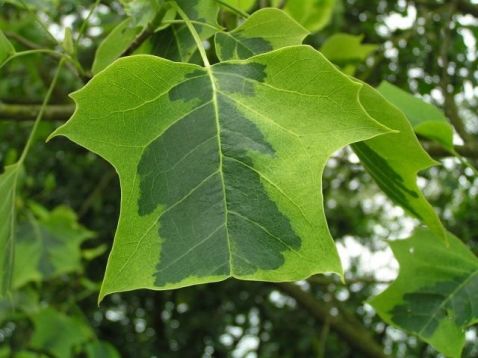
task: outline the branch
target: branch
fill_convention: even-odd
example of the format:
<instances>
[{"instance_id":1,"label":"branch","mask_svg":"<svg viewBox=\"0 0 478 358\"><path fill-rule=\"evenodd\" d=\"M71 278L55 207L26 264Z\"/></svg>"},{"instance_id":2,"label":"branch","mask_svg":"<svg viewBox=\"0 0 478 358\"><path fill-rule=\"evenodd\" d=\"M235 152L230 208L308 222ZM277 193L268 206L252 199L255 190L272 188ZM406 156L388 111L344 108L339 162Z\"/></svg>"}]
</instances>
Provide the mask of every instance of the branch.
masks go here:
<instances>
[{"instance_id":1,"label":"branch","mask_svg":"<svg viewBox=\"0 0 478 358\"><path fill-rule=\"evenodd\" d=\"M374 339L367 328L361 325L353 324L339 316L335 316L330 313L326 306L317 301L312 295L304 291L299 287L293 284L287 283L275 283L274 285L284 293L293 298L316 319L324 324L329 324L331 329L333 330L350 345L362 353L367 357L384 358L388 356L383 352L383 348Z\"/></svg>"},{"instance_id":2,"label":"branch","mask_svg":"<svg viewBox=\"0 0 478 358\"><path fill-rule=\"evenodd\" d=\"M431 156L436 158L453 157L454 155L445 149L441 145L430 143L422 143L424 148ZM469 144L458 146L454 146L455 151L463 157L473 159L478 159L478 145L475 143L467 143Z\"/></svg>"},{"instance_id":3,"label":"branch","mask_svg":"<svg viewBox=\"0 0 478 358\"><path fill-rule=\"evenodd\" d=\"M449 66L449 61L448 52L450 48L451 32L451 27L450 23L458 1L455 1L450 3L447 9L447 16L444 20L444 26L442 32L442 43L440 56L442 63L442 74L440 80L440 84L444 100L444 109L451 123L460 137L462 138L465 143L473 141L469 133L467 132L463 121L459 114L455 100L453 90L451 87L451 80L448 72Z\"/></svg>"},{"instance_id":4,"label":"branch","mask_svg":"<svg viewBox=\"0 0 478 358\"><path fill-rule=\"evenodd\" d=\"M14 32L9 31L5 31L4 33L8 38L17 42L27 48L32 49L38 49L42 48L42 47L26 38Z\"/></svg>"},{"instance_id":5,"label":"branch","mask_svg":"<svg viewBox=\"0 0 478 358\"><path fill-rule=\"evenodd\" d=\"M371 284L388 284L392 282L388 280L379 280L373 277L365 276L366 277L361 277L350 279L346 279L345 285L350 285L358 283ZM308 278L307 281L313 284L322 285L328 285L332 284L341 285L343 284L333 278L321 275L315 275Z\"/></svg>"},{"instance_id":6,"label":"branch","mask_svg":"<svg viewBox=\"0 0 478 358\"><path fill-rule=\"evenodd\" d=\"M40 111L41 105L24 105L6 104L0 103L0 119L3 120L30 121L34 120ZM54 121L64 121L68 119L73 113L74 109L74 105L50 105L45 107L45 111L43 115L43 120Z\"/></svg>"}]
</instances>

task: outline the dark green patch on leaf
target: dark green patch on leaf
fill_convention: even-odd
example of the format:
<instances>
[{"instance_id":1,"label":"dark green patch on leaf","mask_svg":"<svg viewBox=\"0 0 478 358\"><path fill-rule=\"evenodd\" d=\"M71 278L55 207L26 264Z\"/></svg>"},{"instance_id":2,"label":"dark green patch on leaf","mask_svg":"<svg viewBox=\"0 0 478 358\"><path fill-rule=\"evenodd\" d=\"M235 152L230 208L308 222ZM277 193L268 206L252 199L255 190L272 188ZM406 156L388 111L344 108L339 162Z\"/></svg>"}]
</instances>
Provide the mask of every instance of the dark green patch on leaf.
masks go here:
<instances>
[{"instance_id":1,"label":"dark green patch on leaf","mask_svg":"<svg viewBox=\"0 0 478 358\"><path fill-rule=\"evenodd\" d=\"M370 169L369 172L383 191L393 200L398 203L404 208L421 220L421 214L412 207L407 197L407 194L415 198L419 197L418 193L405 185L403 177L394 170L386 160L373 150L366 144L362 142L353 144L352 146L364 166Z\"/></svg>"}]
</instances>

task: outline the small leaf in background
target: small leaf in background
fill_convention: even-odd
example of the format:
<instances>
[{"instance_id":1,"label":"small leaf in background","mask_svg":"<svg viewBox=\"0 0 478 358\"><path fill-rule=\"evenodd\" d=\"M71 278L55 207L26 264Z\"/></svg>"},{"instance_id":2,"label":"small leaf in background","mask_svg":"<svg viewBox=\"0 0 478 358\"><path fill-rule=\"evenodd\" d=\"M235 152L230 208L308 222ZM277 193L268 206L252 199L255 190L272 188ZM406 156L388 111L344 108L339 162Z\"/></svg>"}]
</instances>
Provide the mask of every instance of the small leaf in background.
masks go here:
<instances>
[{"instance_id":1,"label":"small leaf in background","mask_svg":"<svg viewBox=\"0 0 478 358\"><path fill-rule=\"evenodd\" d=\"M288 46L296 45L300 45L309 32L285 13L279 9L267 8L255 12L242 24L231 32L218 32L215 36L216 49L218 58L223 61L233 59L245 59L252 56Z\"/></svg>"},{"instance_id":2,"label":"small leaf in background","mask_svg":"<svg viewBox=\"0 0 478 358\"><path fill-rule=\"evenodd\" d=\"M66 27L65 29L63 42L62 45L66 53L72 55L75 51L73 37L72 32L70 27Z\"/></svg>"},{"instance_id":3,"label":"small leaf in background","mask_svg":"<svg viewBox=\"0 0 478 358\"><path fill-rule=\"evenodd\" d=\"M398 131L398 133L391 133L351 145L364 166L379 186L389 198L425 224L439 237L446 241L445 230L438 216L416 184L418 172L437 164L424 150L417 139L413 130L404 114L391 104L373 88L365 84L360 93L360 101L370 116L387 127Z\"/></svg>"},{"instance_id":4,"label":"small leaf in background","mask_svg":"<svg viewBox=\"0 0 478 358\"><path fill-rule=\"evenodd\" d=\"M4 33L0 30L0 68L8 58L15 54L15 49L11 43L6 37Z\"/></svg>"},{"instance_id":5,"label":"small leaf in background","mask_svg":"<svg viewBox=\"0 0 478 358\"><path fill-rule=\"evenodd\" d=\"M87 344L84 349L85 353L88 358L120 358L120 355L114 346L109 343L105 341L92 341Z\"/></svg>"},{"instance_id":6,"label":"small leaf in background","mask_svg":"<svg viewBox=\"0 0 478 358\"><path fill-rule=\"evenodd\" d=\"M336 248L328 230L323 209L321 175L329 156L346 145L391 131L368 116L357 99L362 85L352 81L333 66L318 52L307 46L288 47L241 61L219 63L207 69L196 65L173 62L150 56L133 56L119 60L98 75L81 90L72 95L78 107L73 117L53 134L66 136L109 161L119 173L123 196L121 215L100 296L115 292L140 288L167 289L223 280L229 277L252 280L289 281L301 279L320 272L342 273Z\"/></svg>"},{"instance_id":7,"label":"small leaf in background","mask_svg":"<svg viewBox=\"0 0 478 358\"><path fill-rule=\"evenodd\" d=\"M15 234L15 195L18 178L21 167L17 164L6 166L5 172L0 175L0 256L0 297L5 295L10 289L12 280L14 256Z\"/></svg>"},{"instance_id":8,"label":"small leaf in background","mask_svg":"<svg viewBox=\"0 0 478 358\"><path fill-rule=\"evenodd\" d=\"M92 238L93 233L80 226L77 222L76 214L70 209L65 207L58 207L50 212L46 211L37 219L31 215L30 220L19 224L17 229L13 286L18 288L29 282L46 280L63 274L82 271L80 245L86 240Z\"/></svg>"},{"instance_id":9,"label":"small leaf in background","mask_svg":"<svg viewBox=\"0 0 478 358\"><path fill-rule=\"evenodd\" d=\"M455 236L448 234L449 247L437 242L437 237L430 231L423 229L418 229L410 239L394 241L390 243L393 252L400 265L399 277L381 294L369 301L371 305L386 322L414 334L431 345L446 356L459 358L465 342L465 329L478 322L478 258Z\"/></svg>"},{"instance_id":10,"label":"small leaf in background","mask_svg":"<svg viewBox=\"0 0 478 358\"><path fill-rule=\"evenodd\" d=\"M73 357L74 350L87 341L94 338L94 334L91 328L82 320L76 317L69 316L52 308L45 308L36 314L32 315L31 319L34 325L34 329L30 344L35 349L43 350L51 354L56 357Z\"/></svg>"},{"instance_id":11,"label":"small leaf in background","mask_svg":"<svg viewBox=\"0 0 478 358\"><path fill-rule=\"evenodd\" d=\"M237 8L247 12L247 11L251 9L254 4L255 4L257 0L224 0L224 2L229 4ZM228 9L226 8L225 8L226 10Z\"/></svg>"},{"instance_id":12,"label":"small leaf in background","mask_svg":"<svg viewBox=\"0 0 478 358\"><path fill-rule=\"evenodd\" d=\"M161 57L176 61L188 62L197 51L197 45L189 30L185 24L172 24L172 25L154 35L151 42L153 43L153 53ZM193 25L199 35L200 39L204 41L214 35L220 28L217 22L219 7L217 0L177 0L176 3L187 15L190 20L195 21Z\"/></svg>"},{"instance_id":13,"label":"small leaf in background","mask_svg":"<svg viewBox=\"0 0 478 358\"><path fill-rule=\"evenodd\" d=\"M368 56L378 48L378 46L373 44L362 44L363 36L361 35L353 35L342 33L338 33L329 37L323 44L319 50L332 62L341 68L343 72L349 75L354 75L358 65L364 61Z\"/></svg>"},{"instance_id":14,"label":"small leaf in background","mask_svg":"<svg viewBox=\"0 0 478 358\"><path fill-rule=\"evenodd\" d=\"M443 147L451 152L454 152L453 143L453 128L443 113L438 108L431 104L427 103L422 100L383 80L377 89L385 98L399 108L405 114L412 125L416 133L424 137L440 143Z\"/></svg>"},{"instance_id":15,"label":"small leaf in background","mask_svg":"<svg viewBox=\"0 0 478 358\"><path fill-rule=\"evenodd\" d=\"M319 31L330 23L336 2L336 0L287 0L284 10L289 14L297 21L310 31L315 32Z\"/></svg>"},{"instance_id":16,"label":"small leaf in background","mask_svg":"<svg viewBox=\"0 0 478 358\"><path fill-rule=\"evenodd\" d=\"M103 40L97 49L92 67L92 73L95 75L105 68L115 60L127 49L143 29L140 27L132 26L132 19L126 19L115 27Z\"/></svg>"}]
</instances>

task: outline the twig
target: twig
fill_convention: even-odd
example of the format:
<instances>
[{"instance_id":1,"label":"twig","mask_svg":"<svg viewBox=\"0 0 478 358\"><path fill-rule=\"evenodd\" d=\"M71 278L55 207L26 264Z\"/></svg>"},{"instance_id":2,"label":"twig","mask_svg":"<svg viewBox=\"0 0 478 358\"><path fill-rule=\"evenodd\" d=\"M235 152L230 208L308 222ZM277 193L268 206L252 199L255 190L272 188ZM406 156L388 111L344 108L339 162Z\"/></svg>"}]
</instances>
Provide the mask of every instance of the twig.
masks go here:
<instances>
[{"instance_id":1,"label":"twig","mask_svg":"<svg viewBox=\"0 0 478 358\"><path fill-rule=\"evenodd\" d=\"M30 121L34 120L37 116L42 106L40 105L24 105L6 104L0 103L0 119L3 120ZM73 113L74 109L74 105L49 105L44 107L43 120L54 121L66 121Z\"/></svg>"},{"instance_id":2,"label":"twig","mask_svg":"<svg viewBox=\"0 0 478 358\"><path fill-rule=\"evenodd\" d=\"M9 31L5 31L4 34L9 38L17 42L25 47L29 49L41 49L42 47L26 38L14 32Z\"/></svg>"},{"instance_id":3,"label":"twig","mask_svg":"<svg viewBox=\"0 0 478 358\"><path fill-rule=\"evenodd\" d=\"M340 316L333 316L329 311L325 305L318 301L309 293L304 291L299 287L293 284L287 283L275 283L274 286L289 296L293 298L316 319L322 323L329 322L331 329L346 341L352 347L363 353L364 356L374 358L383 358L387 357L381 345L374 340L367 328L361 325L353 324L344 319Z\"/></svg>"}]
</instances>

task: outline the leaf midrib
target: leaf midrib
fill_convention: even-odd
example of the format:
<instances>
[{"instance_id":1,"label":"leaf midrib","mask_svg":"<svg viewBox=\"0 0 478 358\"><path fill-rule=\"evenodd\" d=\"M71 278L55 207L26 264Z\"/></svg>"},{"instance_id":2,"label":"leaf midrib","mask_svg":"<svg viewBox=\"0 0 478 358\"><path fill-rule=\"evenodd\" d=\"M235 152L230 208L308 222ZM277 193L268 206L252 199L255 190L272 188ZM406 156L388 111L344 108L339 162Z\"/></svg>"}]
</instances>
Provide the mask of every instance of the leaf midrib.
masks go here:
<instances>
[{"instance_id":1,"label":"leaf midrib","mask_svg":"<svg viewBox=\"0 0 478 358\"><path fill-rule=\"evenodd\" d=\"M215 122L217 134L217 140L219 159L219 166L218 170L220 175L222 190L223 194L224 216L224 224L228 249L229 267L229 275L233 277L232 252L231 243L228 226L228 214L227 197L224 174L223 171L224 155L222 151L221 128L219 118L219 109L217 97L218 90L217 89L217 85L215 80L210 66L205 66L208 75L211 82L212 96L212 104L214 108L214 112Z\"/></svg>"}]
</instances>

